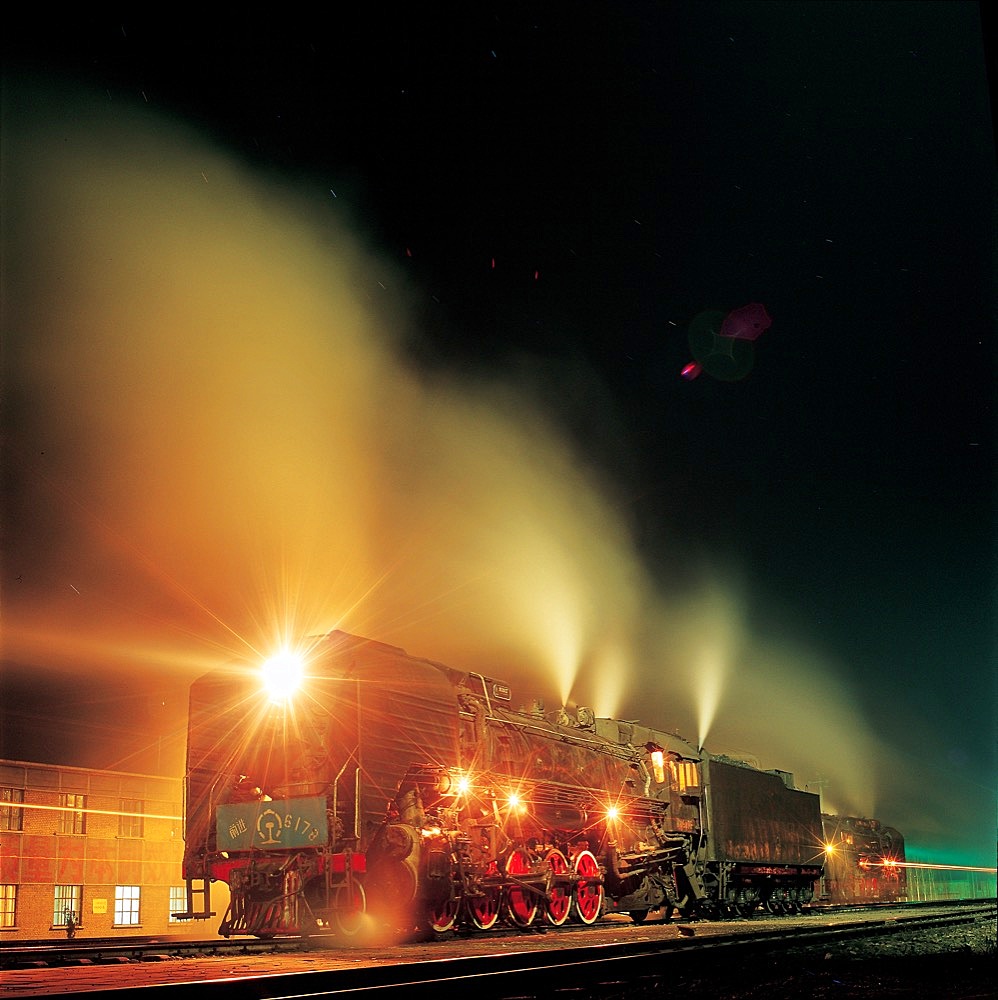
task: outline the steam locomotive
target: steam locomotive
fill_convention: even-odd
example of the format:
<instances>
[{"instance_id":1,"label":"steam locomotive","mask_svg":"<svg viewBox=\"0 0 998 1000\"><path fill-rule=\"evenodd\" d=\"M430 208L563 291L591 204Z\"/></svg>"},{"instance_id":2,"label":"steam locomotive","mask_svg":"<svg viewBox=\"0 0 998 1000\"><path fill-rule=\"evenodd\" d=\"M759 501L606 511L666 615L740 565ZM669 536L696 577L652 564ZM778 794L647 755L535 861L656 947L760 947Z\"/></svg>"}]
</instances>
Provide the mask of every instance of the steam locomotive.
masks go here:
<instances>
[{"instance_id":1,"label":"steam locomotive","mask_svg":"<svg viewBox=\"0 0 998 1000\"><path fill-rule=\"evenodd\" d=\"M905 842L899 831L875 819L823 814L822 820L825 849L824 875L821 882L820 897L822 901L843 905L875 902L890 903L905 901L908 896Z\"/></svg>"},{"instance_id":2,"label":"steam locomotive","mask_svg":"<svg viewBox=\"0 0 998 1000\"><path fill-rule=\"evenodd\" d=\"M311 650L302 688L268 695L257 676L221 669L197 679L191 687L185 795L185 919L211 917L211 884L227 882L230 900L218 933L267 937L329 930L349 937L371 923L396 932L446 932L456 926L487 931L501 921L524 929L533 924L593 923L606 912L624 913L640 924L652 909L713 918L755 911L795 912L811 900L822 871L824 841L818 796L795 789L790 773L762 770L700 750L677 735L579 710L575 715L512 708L510 687L503 681L410 656L402 649L334 630Z\"/></svg>"}]
</instances>

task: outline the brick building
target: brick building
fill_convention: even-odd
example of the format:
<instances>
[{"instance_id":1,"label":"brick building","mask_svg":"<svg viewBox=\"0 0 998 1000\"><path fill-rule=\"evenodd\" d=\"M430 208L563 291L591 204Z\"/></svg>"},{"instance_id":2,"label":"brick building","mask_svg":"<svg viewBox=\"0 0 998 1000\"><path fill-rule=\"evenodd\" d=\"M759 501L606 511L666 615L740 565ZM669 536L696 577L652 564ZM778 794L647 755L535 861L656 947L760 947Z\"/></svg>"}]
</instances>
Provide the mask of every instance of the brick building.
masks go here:
<instances>
[{"instance_id":1,"label":"brick building","mask_svg":"<svg viewBox=\"0 0 998 1000\"><path fill-rule=\"evenodd\" d=\"M79 938L162 934L202 938L214 935L218 921L175 921L170 914L186 909L184 882L180 874L183 852L182 783L180 779L121 772L0 760L0 941L64 938L71 928Z\"/></svg>"}]
</instances>

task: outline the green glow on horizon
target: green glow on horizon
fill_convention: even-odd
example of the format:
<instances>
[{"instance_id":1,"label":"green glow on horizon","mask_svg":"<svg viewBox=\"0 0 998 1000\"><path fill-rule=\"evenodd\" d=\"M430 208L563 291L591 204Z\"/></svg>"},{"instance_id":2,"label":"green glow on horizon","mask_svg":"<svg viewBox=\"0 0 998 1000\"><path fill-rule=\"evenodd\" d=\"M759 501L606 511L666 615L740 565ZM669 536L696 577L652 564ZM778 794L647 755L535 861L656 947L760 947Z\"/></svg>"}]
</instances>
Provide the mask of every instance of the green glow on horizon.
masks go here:
<instances>
[{"instance_id":1,"label":"green glow on horizon","mask_svg":"<svg viewBox=\"0 0 998 1000\"><path fill-rule=\"evenodd\" d=\"M995 864L996 853L987 854L983 849L975 851L924 846L906 838L905 845L905 858L907 862L925 865L937 865L951 867L955 869L964 868L972 869ZM984 870L995 872L995 867L985 867Z\"/></svg>"}]
</instances>

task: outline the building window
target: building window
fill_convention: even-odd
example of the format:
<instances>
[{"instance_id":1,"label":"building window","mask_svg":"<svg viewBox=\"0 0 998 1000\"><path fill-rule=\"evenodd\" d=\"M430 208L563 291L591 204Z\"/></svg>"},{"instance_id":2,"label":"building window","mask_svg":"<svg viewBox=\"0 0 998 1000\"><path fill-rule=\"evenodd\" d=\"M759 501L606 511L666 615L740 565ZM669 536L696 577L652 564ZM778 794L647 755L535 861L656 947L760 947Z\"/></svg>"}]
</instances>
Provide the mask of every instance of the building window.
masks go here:
<instances>
[{"instance_id":1,"label":"building window","mask_svg":"<svg viewBox=\"0 0 998 1000\"><path fill-rule=\"evenodd\" d=\"M85 833L85 814L83 810L86 804L86 796L78 793L60 793L60 807L66 810L60 814L60 822L59 833L64 834L70 834L81 835Z\"/></svg>"},{"instance_id":2,"label":"building window","mask_svg":"<svg viewBox=\"0 0 998 1000\"><path fill-rule=\"evenodd\" d=\"M122 886L115 886L115 901L114 926L137 926L140 922L140 886Z\"/></svg>"},{"instance_id":3,"label":"building window","mask_svg":"<svg viewBox=\"0 0 998 1000\"><path fill-rule=\"evenodd\" d=\"M187 912L187 894L185 885L170 886L170 902L168 923L179 923L183 922L173 914Z\"/></svg>"},{"instance_id":4,"label":"building window","mask_svg":"<svg viewBox=\"0 0 998 1000\"><path fill-rule=\"evenodd\" d=\"M0 789L0 831L9 832L18 832L23 830L23 809L19 807L24 801L24 789L4 787Z\"/></svg>"},{"instance_id":5,"label":"building window","mask_svg":"<svg viewBox=\"0 0 998 1000\"><path fill-rule=\"evenodd\" d=\"M66 926L70 919L76 924L80 924L82 892L82 886L76 885L56 885L54 892L53 926L59 927Z\"/></svg>"},{"instance_id":6,"label":"building window","mask_svg":"<svg viewBox=\"0 0 998 1000\"><path fill-rule=\"evenodd\" d=\"M0 928L12 928L16 926L16 916L17 884L1 884L0 889Z\"/></svg>"},{"instance_id":7,"label":"building window","mask_svg":"<svg viewBox=\"0 0 998 1000\"><path fill-rule=\"evenodd\" d=\"M118 832L118 836L124 838L143 838L143 801L136 799L121 799Z\"/></svg>"}]
</instances>

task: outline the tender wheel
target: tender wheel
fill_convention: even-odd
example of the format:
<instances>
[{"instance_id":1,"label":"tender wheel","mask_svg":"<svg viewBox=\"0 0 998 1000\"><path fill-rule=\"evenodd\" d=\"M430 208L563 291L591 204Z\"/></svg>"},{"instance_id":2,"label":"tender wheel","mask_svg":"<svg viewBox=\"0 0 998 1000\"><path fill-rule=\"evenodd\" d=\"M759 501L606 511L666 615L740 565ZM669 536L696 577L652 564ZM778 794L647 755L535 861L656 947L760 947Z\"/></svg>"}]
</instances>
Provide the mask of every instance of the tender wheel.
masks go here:
<instances>
[{"instance_id":1,"label":"tender wheel","mask_svg":"<svg viewBox=\"0 0 998 1000\"><path fill-rule=\"evenodd\" d=\"M451 899L428 904L426 913L429 928L436 933L445 933L451 930L455 925L460 903L460 899Z\"/></svg>"},{"instance_id":2,"label":"tender wheel","mask_svg":"<svg viewBox=\"0 0 998 1000\"><path fill-rule=\"evenodd\" d=\"M599 866L594 856L588 851L582 851L575 859L575 870L579 878L574 891L574 910L580 921L587 925L593 924L601 914L604 896L604 888L601 880Z\"/></svg>"},{"instance_id":3,"label":"tender wheel","mask_svg":"<svg viewBox=\"0 0 998 1000\"><path fill-rule=\"evenodd\" d=\"M646 921L648 914L648 910L636 910L632 911L629 911L629 915L634 924L642 924Z\"/></svg>"},{"instance_id":4,"label":"tender wheel","mask_svg":"<svg viewBox=\"0 0 998 1000\"><path fill-rule=\"evenodd\" d=\"M552 886L545 908L545 921L552 926L560 926L564 924L569 916L571 908L571 894L567 887L557 881L558 877L567 874L570 870L567 860L562 852L555 849L548 853L546 860L555 876L555 882Z\"/></svg>"},{"instance_id":5,"label":"tender wheel","mask_svg":"<svg viewBox=\"0 0 998 1000\"><path fill-rule=\"evenodd\" d=\"M350 887L344 885L337 888L334 898L334 910L333 915L337 932L342 935L350 937L356 935L362 928L366 912L366 894L363 886L359 881L354 881Z\"/></svg>"},{"instance_id":6,"label":"tender wheel","mask_svg":"<svg viewBox=\"0 0 998 1000\"><path fill-rule=\"evenodd\" d=\"M536 895L528 889L514 885L506 889L506 912L511 922L520 927L528 927L536 918L539 908ZM518 877L528 874L530 870L530 861L525 851L517 849L510 854L506 862L506 871L508 875Z\"/></svg>"}]
</instances>

